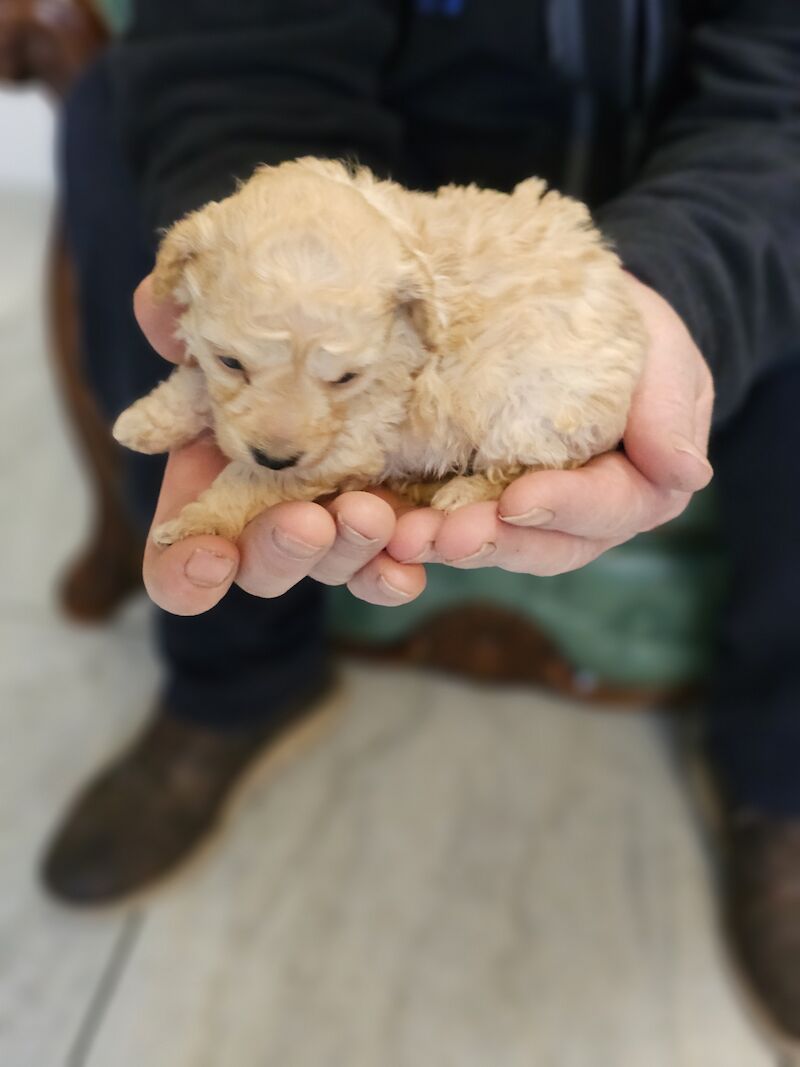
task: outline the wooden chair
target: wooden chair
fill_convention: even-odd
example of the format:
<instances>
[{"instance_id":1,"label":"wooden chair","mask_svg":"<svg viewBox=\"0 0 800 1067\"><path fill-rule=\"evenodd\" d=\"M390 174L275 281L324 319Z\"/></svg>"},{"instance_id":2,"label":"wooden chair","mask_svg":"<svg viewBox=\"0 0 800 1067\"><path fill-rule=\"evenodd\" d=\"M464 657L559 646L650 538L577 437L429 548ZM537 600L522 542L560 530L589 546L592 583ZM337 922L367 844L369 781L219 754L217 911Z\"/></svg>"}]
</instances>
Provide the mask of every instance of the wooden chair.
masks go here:
<instances>
[{"instance_id":1,"label":"wooden chair","mask_svg":"<svg viewBox=\"0 0 800 1067\"><path fill-rule=\"evenodd\" d=\"M88 622L105 620L130 593L141 586L141 539L132 528L123 505L117 448L84 380L73 272L57 213L51 240L48 276L47 298L54 371L71 430L79 446L90 488L94 514L89 541L61 580L60 597L65 610L71 618ZM83 68L108 41L108 29L89 0L54 0L46 4L33 0L0 0L0 79L15 83L34 83L44 86L57 105Z\"/></svg>"}]
</instances>

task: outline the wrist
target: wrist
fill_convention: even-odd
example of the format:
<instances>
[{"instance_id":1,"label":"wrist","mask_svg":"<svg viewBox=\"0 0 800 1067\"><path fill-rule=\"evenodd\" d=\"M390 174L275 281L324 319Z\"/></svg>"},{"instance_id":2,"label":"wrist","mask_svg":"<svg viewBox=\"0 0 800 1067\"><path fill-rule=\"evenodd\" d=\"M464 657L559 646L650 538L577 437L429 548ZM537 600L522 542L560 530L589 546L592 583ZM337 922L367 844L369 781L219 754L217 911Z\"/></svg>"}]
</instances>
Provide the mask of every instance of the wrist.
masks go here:
<instances>
[{"instance_id":1,"label":"wrist","mask_svg":"<svg viewBox=\"0 0 800 1067\"><path fill-rule=\"evenodd\" d=\"M702 355L694 341L686 323L670 302L656 290L642 281L634 274L623 268L628 287L629 296L639 312L652 344L655 339L692 350L702 359Z\"/></svg>"}]
</instances>

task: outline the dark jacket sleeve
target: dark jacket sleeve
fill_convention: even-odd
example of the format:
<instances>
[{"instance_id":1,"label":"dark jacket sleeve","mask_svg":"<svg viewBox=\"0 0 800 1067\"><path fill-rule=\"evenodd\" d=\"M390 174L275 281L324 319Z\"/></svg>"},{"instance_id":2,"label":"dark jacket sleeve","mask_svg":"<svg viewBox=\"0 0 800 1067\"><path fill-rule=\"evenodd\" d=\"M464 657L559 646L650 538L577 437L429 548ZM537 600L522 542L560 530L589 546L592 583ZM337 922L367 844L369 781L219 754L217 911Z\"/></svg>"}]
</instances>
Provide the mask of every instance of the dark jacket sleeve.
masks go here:
<instances>
[{"instance_id":1,"label":"dark jacket sleeve","mask_svg":"<svg viewBox=\"0 0 800 1067\"><path fill-rule=\"evenodd\" d=\"M638 179L625 193L596 212L599 225L614 242L627 268L666 298L681 315L709 363L717 384L717 420L734 410L758 375L772 361L800 351L800 2L796 0L734 0L723 13L696 26L690 44L688 93L661 126Z\"/></svg>"},{"instance_id":2,"label":"dark jacket sleeve","mask_svg":"<svg viewBox=\"0 0 800 1067\"><path fill-rule=\"evenodd\" d=\"M400 142L399 122L379 104L382 69L396 41L394 5L376 0L180 0L136 0L130 30L109 52L107 59L123 145L141 190L146 222L154 228L168 225L185 212L227 194L260 163L276 163L299 155L352 156L379 170L391 168Z\"/></svg>"}]
</instances>

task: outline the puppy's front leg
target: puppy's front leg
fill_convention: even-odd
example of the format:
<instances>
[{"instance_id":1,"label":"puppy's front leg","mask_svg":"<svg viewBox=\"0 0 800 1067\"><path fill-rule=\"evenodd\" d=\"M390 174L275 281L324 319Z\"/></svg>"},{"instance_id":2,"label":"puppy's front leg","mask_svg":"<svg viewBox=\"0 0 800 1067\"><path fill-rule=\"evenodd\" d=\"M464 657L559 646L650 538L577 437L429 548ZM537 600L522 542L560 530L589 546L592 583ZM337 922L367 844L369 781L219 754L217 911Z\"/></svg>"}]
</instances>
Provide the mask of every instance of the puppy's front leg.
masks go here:
<instances>
[{"instance_id":1,"label":"puppy's front leg","mask_svg":"<svg viewBox=\"0 0 800 1067\"><path fill-rule=\"evenodd\" d=\"M385 483L389 489L401 496L405 501L418 507L430 505L433 499L443 486L447 484L446 480L428 481L413 481L405 479L390 479Z\"/></svg>"},{"instance_id":2,"label":"puppy's front leg","mask_svg":"<svg viewBox=\"0 0 800 1067\"><path fill-rule=\"evenodd\" d=\"M507 486L526 469L518 465L507 469L494 469L488 473L478 473L470 475L460 475L452 478L436 491L430 502L434 509L450 512L468 504L498 500Z\"/></svg>"},{"instance_id":3,"label":"puppy's front leg","mask_svg":"<svg viewBox=\"0 0 800 1067\"><path fill-rule=\"evenodd\" d=\"M135 451L150 454L162 453L189 443L210 425L210 411L204 375L198 367L178 366L170 376L149 394L135 402L118 417L113 428L113 436L118 442Z\"/></svg>"},{"instance_id":4,"label":"puppy's front leg","mask_svg":"<svg viewBox=\"0 0 800 1067\"><path fill-rule=\"evenodd\" d=\"M336 487L313 485L285 475L279 475L256 468L244 463L232 462L220 473L212 484L193 502L184 507L177 517L156 527L153 532L153 540L162 547L198 534L215 534L236 542L248 523L265 509L286 500L313 500Z\"/></svg>"}]
</instances>

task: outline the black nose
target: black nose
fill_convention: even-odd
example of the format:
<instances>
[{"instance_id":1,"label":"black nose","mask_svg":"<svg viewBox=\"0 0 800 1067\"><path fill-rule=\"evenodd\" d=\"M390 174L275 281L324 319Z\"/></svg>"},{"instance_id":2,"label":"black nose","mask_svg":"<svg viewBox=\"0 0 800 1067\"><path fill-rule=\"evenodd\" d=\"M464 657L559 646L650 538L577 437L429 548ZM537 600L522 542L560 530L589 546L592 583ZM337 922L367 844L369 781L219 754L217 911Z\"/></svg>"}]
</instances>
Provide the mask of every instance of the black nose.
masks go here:
<instances>
[{"instance_id":1,"label":"black nose","mask_svg":"<svg viewBox=\"0 0 800 1067\"><path fill-rule=\"evenodd\" d=\"M280 470L292 467L298 462L300 455L282 459L271 456L261 450L253 447L251 450L253 457L258 464L273 470Z\"/></svg>"}]
</instances>

